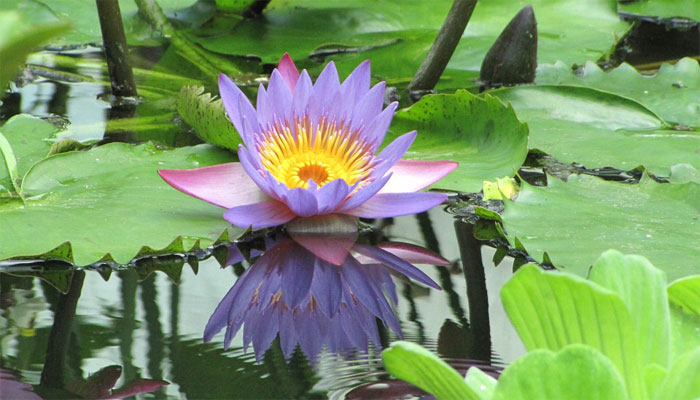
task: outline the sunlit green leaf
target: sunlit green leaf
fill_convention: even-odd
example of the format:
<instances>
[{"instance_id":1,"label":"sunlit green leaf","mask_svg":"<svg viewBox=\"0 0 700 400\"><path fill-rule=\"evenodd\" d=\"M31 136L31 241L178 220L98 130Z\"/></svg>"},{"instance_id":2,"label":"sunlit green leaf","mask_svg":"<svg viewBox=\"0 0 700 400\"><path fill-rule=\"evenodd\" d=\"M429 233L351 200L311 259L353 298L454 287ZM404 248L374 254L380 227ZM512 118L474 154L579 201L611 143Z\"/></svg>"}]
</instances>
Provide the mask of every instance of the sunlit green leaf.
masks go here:
<instances>
[{"instance_id":1,"label":"sunlit green leaf","mask_svg":"<svg viewBox=\"0 0 700 400\"><path fill-rule=\"evenodd\" d=\"M469 367L465 376L465 381L470 388L478 395L480 400L487 400L492 399L497 384L497 380L476 367Z\"/></svg>"},{"instance_id":2,"label":"sunlit green leaf","mask_svg":"<svg viewBox=\"0 0 700 400\"><path fill-rule=\"evenodd\" d=\"M686 312L700 317L700 275L696 275L680 279L673 282L668 288L668 294L669 300L672 304L681 308Z\"/></svg>"},{"instance_id":3,"label":"sunlit green leaf","mask_svg":"<svg viewBox=\"0 0 700 400\"><path fill-rule=\"evenodd\" d=\"M634 323L624 303L618 295L594 283L575 276L558 272L546 272L531 264L520 268L513 278L505 284L501 292L501 297L509 318L528 350L545 349L557 351L570 344L586 344L598 350L610 359L622 376L630 398L646 398L646 390L641 368L637 336Z\"/></svg>"},{"instance_id":4,"label":"sunlit green leaf","mask_svg":"<svg viewBox=\"0 0 700 400\"><path fill-rule=\"evenodd\" d=\"M236 231L222 217L224 210L183 194L164 183L156 172L160 168L192 168L232 161L231 153L205 145L169 150L159 150L150 144L137 146L120 143L112 143L84 152L62 153L45 159L34 166L25 177L22 189L27 200L25 208L0 205L0 218L3 228L0 232L0 259L41 255L65 242L70 242L73 263L84 265L111 258L119 263L126 263L137 255L149 254L164 249L170 252L181 252L212 245L223 233L232 237Z\"/></svg>"},{"instance_id":5,"label":"sunlit green leaf","mask_svg":"<svg viewBox=\"0 0 700 400\"><path fill-rule=\"evenodd\" d=\"M664 383L658 391L657 399L662 400L695 400L700 398L700 347L696 347L695 349L685 354L676 361L671 367Z\"/></svg>"},{"instance_id":6,"label":"sunlit green leaf","mask_svg":"<svg viewBox=\"0 0 700 400\"><path fill-rule=\"evenodd\" d=\"M637 101L656 113L666 121L691 126L700 126L700 66L697 60L690 58L683 58L674 65L662 64L658 72L652 76L639 74L630 64L624 64L605 73L595 62L587 62L584 67L574 73L569 65L559 62L554 65L540 65L537 70L536 83L543 85L573 85L591 87L629 98Z\"/></svg>"},{"instance_id":7,"label":"sunlit green leaf","mask_svg":"<svg viewBox=\"0 0 700 400\"><path fill-rule=\"evenodd\" d=\"M613 364L609 359L590 346L578 345L568 345L556 352L549 350L535 350L520 358L505 369L499 379L493 398L502 400L533 399L566 399L571 400L582 399L604 399L611 400L628 398L623 380Z\"/></svg>"},{"instance_id":8,"label":"sunlit green leaf","mask_svg":"<svg viewBox=\"0 0 700 400\"><path fill-rule=\"evenodd\" d=\"M520 193L515 202L506 201L502 219L509 240L513 245L517 237L529 254L540 261L546 251L555 265L565 270L586 276L591 262L607 249L614 248L624 253L643 255L656 267L664 271L670 280L697 273L700 269L700 260L697 256L697 245L700 241L700 185L694 183L676 184L661 184L645 178L638 184L632 185L606 181L590 176L569 176L567 183L549 176L547 187L538 187L523 183Z\"/></svg>"},{"instance_id":9,"label":"sunlit green leaf","mask_svg":"<svg viewBox=\"0 0 700 400\"><path fill-rule=\"evenodd\" d=\"M411 130L418 130L418 136L404 158L426 160L450 160L459 162L460 166L436 184L436 187L466 192L480 192L484 180L493 180L507 176L513 176L524 161L527 154L528 131L526 126L518 121L512 109L504 106L496 99L489 97L481 99L465 91L459 91L453 95L437 95L425 96L419 102L408 108L400 111L395 116L385 142Z\"/></svg>"},{"instance_id":10,"label":"sunlit green leaf","mask_svg":"<svg viewBox=\"0 0 700 400\"><path fill-rule=\"evenodd\" d=\"M393 342L390 347L382 352L382 360L386 369L393 375L400 379L407 381L432 394L439 399L472 399L477 400L481 399L455 370L430 351L414 343L402 341Z\"/></svg>"},{"instance_id":11,"label":"sunlit green leaf","mask_svg":"<svg viewBox=\"0 0 700 400\"><path fill-rule=\"evenodd\" d=\"M610 250L603 253L593 266L590 275L591 281L615 292L621 297L631 315L638 338L638 349L642 364L656 363L664 367L668 365L671 348L670 337L670 320L666 287L665 274L650 263L646 258L635 255L625 255L615 250Z\"/></svg>"}]
</instances>

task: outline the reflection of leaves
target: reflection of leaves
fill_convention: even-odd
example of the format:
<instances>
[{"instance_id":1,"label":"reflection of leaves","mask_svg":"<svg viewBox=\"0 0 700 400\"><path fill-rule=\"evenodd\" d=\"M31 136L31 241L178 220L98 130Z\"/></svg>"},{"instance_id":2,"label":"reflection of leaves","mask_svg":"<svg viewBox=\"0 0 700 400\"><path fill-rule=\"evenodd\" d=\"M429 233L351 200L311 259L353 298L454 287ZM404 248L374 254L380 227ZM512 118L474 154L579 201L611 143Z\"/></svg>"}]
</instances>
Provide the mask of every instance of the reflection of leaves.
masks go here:
<instances>
[{"instance_id":1,"label":"reflection of leaves","mask_svg":"<svg viewBox=\"0 0 700 400\"><path fill-rule=\"evenodd\" d=\"M74 382L68 388L76 394L87 399L119 399L145 393L150 393L170 383L161 380L141 379L132 380L120 388L113 390L112 389L122 374L122 367L118 365L113 365L104 368L90 375L87 379Z\"/></svg>"},{"instance_id":2,"label":"reflection of leaves","mask_svg":"<svg viewBox=\"0 0 700 400\"><path fill-rule=\"evenodd\" d=\"M22 188L28 204L23 208L0 206L0 218L3 222L3 228L0 232L0 259L41 255L64 242L70 242L73 262L82 265L112 259L119 263L126 263L136 256L142 256L162 251L169 253L182 252L211 245L219 239L226 240L235 231L222 217L222 210L199 200L191 198L173 189L162 181L155 171L160 168L191 168L232 161L231 154L204 145L164 151L149 145L134 146L120 143L114 143L83 152L62 153L48 158L34 165L25 178Z\"/></svg>"},{"instance_id":3,"label":"reflection of leaves","mask_svg":"<svg viewBox=\"0 0 700 400\"><path fill-rule=\"evenodd\" d=\"M700 268L700 260L697 256L697 244L700 240L700 185L694 183L678 184L660 184L646 178L636 185L632 185L606 181L593 177L583 175L570 177L566 183L550 176L548 187L537 187L523 183L519 197L515 202L506 201L502 216L504 228L512 245L518 238L530 255L539 260L546 250L555 266L564 266L565 270L586 276L590 260L609 248L615 248L627 253L643 255L665 272L670 280L696 273Z\"/></svg>"},{"instance_id":4,"label":"reflection of leaves","mask_svg":"<svg viewBox=\"0 0 700 400\"><path fill-rule=\"evenodd\" d=\"M33 270L20 264L14 267L7 268L4 272L19 277L37 277L46 282L64 294L68 292L73 275L74 269L69 265L62 263L57 263L49 261ZM20 268L23 270L18 270Z\"/></svg>"}]
</instances>

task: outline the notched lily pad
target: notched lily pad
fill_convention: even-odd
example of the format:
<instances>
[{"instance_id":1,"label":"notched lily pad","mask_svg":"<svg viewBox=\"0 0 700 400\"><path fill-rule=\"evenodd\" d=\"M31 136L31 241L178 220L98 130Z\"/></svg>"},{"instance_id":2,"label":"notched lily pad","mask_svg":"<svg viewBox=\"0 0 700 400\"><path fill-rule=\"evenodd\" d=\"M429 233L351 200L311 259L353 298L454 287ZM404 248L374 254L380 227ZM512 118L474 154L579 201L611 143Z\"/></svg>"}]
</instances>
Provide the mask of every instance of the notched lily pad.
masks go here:
<instances>
[{"instance_id":1,"label":"notched lily pad","mask_svg":"<svg viewBox=\"0 0 700 400\"><path fill-rule=\"evenodd\" d=\"M218 147L236 151L238 146L241 142L241 138L231 122L227 119L221 99L214 99L212 95L208 93L204 93L204 88L195 86L184 86L179 93L177 101L177 108L178 112L184 121L193 128L194 132L203 140Z\"/></svg>"},{"instance_id":2,"label":"notched lily pad","mask_svg":"<svg viewBox=\"0 0 700 400\"><path fill-rule=\"evenodd\" d=\"M62 153L40 161L26 174L22 188L27 200L24 207L10 207L0 203L0 218L3 222L3 228L0 232L0 259L47 256L58 257L79 265L113 261L123 265L135 257L161 252L184 252L214 244L218 239L234 237L242 231L232 227L222 218L223 210L179 192L163 182L157 174L158 168L193 168L233 161L233 156L228 152L204 145L162 151L149 144L135 146L122 143L113 143L83 152ZM67 251L66 242L71 244Z\"/></svg>"}]
</instances>

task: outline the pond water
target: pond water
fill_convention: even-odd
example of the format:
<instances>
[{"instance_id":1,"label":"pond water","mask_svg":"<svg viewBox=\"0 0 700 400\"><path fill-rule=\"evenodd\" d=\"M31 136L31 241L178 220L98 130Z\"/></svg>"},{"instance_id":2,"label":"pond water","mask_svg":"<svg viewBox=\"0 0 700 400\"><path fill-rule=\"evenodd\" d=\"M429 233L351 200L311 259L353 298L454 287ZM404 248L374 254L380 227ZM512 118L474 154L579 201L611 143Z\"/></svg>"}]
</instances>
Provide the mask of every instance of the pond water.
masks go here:
<instances>
[{"instance_id":1,"label":"pond water","mask_svg":"<svg viewBox=\"0 0 700 400\"><path fill-rule=\"evenodd\" d=\"M309 357L298 347L286 361L278 340L256 362L256 352L250 347L243 349L244 332L239 331L226 351L223 330L209 344L202 341L203 332L211 315L245 268L251 268L248 261L225 267L229 251L225 245L213 251L143 260L130 267L113 270L103 267L74 273L69 293L62 296L56 288L37 278L2 275L2 325L0 332L2 347L2 368L43 396L65 396L92 388L114 389L113 394L155 390L146 396L160 398L289 398L293 397L382 398L423 395L415 387L392 379L383 369L378 348L373 343L368 350L352 350L339 354L326 350L315 357ZM420 265L420 269L443 287L441 291L394 278L398 299L395 309L404 339L420 344L438 353L463 374L471 364L496 373L505 365L525 353L524 348L504 313L498 294L500 287L512 274L512 260L508 257L496 268L491 261L495 250L473 239L472 226L439 209L424 214L374 222L375 229L360 236L358 242L369 243L400 242L430 247L451 262L449 266ZM383 348L399 337L377 319L378 332ZM116 365L122 370L112 373L112 379L94 379ZM30 264L12 266L4 264L1 271L6 272L13 268L32 269ZM299 329L314 331L314 320L305 320ZM336 321L337 327L350 335L357 330ZM238 246L246 253L252 251L245 241ZM168 382L163 388L149 380ZM91 375L93 384L80 386ZM256 237L254 247L260 247L262 240ZM360 335L359 340L366 342L368 338Z\"/></svg>"}]
</instances>

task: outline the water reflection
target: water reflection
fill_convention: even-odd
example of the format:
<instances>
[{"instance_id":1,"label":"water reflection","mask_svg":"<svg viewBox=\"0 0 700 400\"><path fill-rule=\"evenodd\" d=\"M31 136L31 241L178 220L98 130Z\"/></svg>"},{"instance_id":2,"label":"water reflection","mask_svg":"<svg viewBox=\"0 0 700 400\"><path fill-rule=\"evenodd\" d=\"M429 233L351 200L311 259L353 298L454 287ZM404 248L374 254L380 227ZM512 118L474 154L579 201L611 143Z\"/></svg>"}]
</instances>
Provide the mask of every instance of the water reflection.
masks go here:
<instances>
[{"instance_id":1,"label":"water reflection","mask_svg":"<svg viewBox=\"0 0 700 400\"><path fill-rule=\"evenodd\" d=\"M204 332L204 341L208 342L225 327L224 347L228 347L236 334L243 328L243 345L245 349L252 343L256 358L260 360L279 334L279 344L285 358L289 358L298 344L309 360L315 360L325 346L332 353L349 354L356 350L367 351L370 342L381 348L381 343L377 320L402 338L401 329L394 309L399 299L391 275L409 278L439 290L439 285L411 263L442 265L450 264L447 260L424 248L402 243L387 243L377 246L358 243L356 235L292 234L268 240L267 249L235 283L221 301L210 318ZM229 263L235 263L244 260L239 248L234 246L230 248Z\"/></svg>"}]
</instances>

